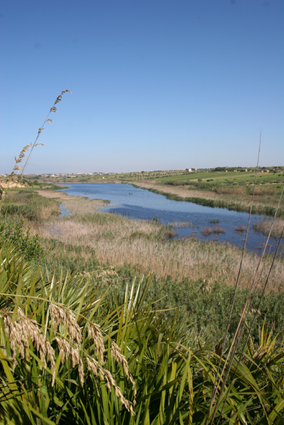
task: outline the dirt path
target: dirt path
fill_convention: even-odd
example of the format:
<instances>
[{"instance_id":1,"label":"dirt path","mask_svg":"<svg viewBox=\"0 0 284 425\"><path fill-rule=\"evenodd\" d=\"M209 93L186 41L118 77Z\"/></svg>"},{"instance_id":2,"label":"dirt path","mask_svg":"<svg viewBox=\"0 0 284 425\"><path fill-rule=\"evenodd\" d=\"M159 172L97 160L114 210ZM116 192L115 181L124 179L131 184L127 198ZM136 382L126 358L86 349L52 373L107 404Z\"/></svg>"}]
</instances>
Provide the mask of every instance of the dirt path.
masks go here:
<instances>
[{"instance_id":1,"label":"dirt path","mask_svg":"<svg viewBox=\"0 0 284 425\"><path fill-rule=\"evenodd\" d=\"M48 198L54 198L67 199L65 200L70 199L70 196L62 192L55 191L51 190L38 190L37 193L41 196Z\"/></svg>"},{"instance_id":2,"label":"dirt path","mask_svg":"<svg viewBox=\"0 0 284 425\"><path fill-rule=\"evenodd\" d=\"M135 181L134 183L135 185L145 189L155 189L161 192L165 193L169 193L180 196L185 198L190 197L197 197L205 199L209 199L216 200L221 198L216 194L211 192L207 192L195 190L191 190L183 186L163 185L154 182L142 181Z\"/></svg>"},{"instance_id":3,"label":"dirt path","mask_svg":"<svg viewBox=\"0 0 284 425\"><path fill-rule=\"evenodd\" d=\"M106 202L102 200L96 199L91 199L80 196L71 196L62 192L55 191L49 190L37 190L38 194L47 198L59 199L58 200L70 213L75 214L87 214L96 212L106 204Z\"/></svg>"}]
</instances>

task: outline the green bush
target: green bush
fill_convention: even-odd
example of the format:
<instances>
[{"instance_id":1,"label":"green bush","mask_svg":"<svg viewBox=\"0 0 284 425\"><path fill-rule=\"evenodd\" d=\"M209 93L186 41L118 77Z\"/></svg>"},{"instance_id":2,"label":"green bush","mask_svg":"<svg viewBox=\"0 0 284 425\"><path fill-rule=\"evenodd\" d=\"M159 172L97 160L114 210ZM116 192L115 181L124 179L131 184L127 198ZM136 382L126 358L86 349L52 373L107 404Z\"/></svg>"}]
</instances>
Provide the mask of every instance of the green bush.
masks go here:
<instances>
[{"instance_id":1,"label":"green bush","mask_svg":"<svg viewBox=\"0 0 284 425\"><path fill-rule=\"evenodd\" d=\"M38 234L32 237L31 237L29 233L29 229L25 234L23 228L23 220L18 222L13 222L9 224L5 224L0 225L0 241L6 241L6 243L10 243L15 246L24 257L26 261L32 262L39 263L43 256L44 252L40 242Z\"/></svg>"},{"instance_id":2,"label":"green bush","mask_svg":"<svg viewBox=\"0 0 284 425\"><path fill-rule=\"evenodd\" d=\"M9 205L5 205L1 207L1 214L14 215L20 216L28 220L33 221L37 221L40 217L40 213L39 208L35 205L23 205L11 204Z\"/></svg>"}]
</instances>

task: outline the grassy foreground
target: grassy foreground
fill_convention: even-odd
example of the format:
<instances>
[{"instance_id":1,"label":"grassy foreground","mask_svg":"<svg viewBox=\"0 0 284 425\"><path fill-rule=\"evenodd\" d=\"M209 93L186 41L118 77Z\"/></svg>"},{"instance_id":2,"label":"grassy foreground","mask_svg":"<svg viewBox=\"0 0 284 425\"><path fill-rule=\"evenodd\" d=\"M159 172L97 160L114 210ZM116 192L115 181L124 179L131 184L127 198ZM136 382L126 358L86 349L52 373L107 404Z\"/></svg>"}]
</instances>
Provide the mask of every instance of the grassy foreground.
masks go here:
<instances>
[{"instance_id":1,"label":"grassy foreground","mask_svg":"<svg viewBox=\"0 0 284 425\"><path fill-rule=\"evenodd\" d=\"M15 191L11 204L8 194L2 203L2 213L8 208L0 239L1 364L2 394L0 415L2 423L13 424L87 424L228 424L283 424L284 401L283 368L284 352L282 343L283 309L283 258L276 259L274 271L269 278L268 291L259 307L261 290L268 276L271 258L267 257L260 274L259 290L254 292L254 300L245 308L251 280L255 278L258 258L248 253L244 260L241 282L229 331L229 339L223 348L223 338L234 295L234 286L241 254L235 247L169 239L171 229L156 222L136 222L127 218L98 212L101 201L75 198L49 191L37 193L29 188ZM59 203L63 203L73 215L58 217ZM249 309L238 334L238 324L243 311Z\"/></svg>"}]
</instances>

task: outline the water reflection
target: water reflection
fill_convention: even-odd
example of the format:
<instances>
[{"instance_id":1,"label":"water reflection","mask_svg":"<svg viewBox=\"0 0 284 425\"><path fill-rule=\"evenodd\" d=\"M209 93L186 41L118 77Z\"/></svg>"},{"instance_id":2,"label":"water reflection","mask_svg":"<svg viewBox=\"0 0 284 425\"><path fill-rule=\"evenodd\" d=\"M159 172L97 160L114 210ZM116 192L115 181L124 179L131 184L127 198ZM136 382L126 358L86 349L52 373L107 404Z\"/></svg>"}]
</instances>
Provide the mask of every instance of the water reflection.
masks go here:
<instances>
[{"instance_id":1,"label":"water reflection","mask_svg":"<svg viewBox=\"0 0 284 425\"><path fill-rule=\"evenodd\" d=\"M158 221L164 224L171 224L176 233L176 238L195 238L201 240L212 240L220 242L229 242L241 247L244 243L249 214L244 212L230 211L226 209L208 207L188 202L177 201L168 199L164 196L125 184L105 183L71 183L68 189L63 189L62 192L75 196L87 196L92 199L97 199L108 200L111 202L108 206L103 208L102 211L112 212L135 219L150 220ZM248 238L247 249L258 252L262 249L265 238L262 234L254 230L253 226L265 218L260 215L252 215L251 220ZM275 249L277 241L272 238L269 249L273 251Z\"/></svg>"}]
</instances>

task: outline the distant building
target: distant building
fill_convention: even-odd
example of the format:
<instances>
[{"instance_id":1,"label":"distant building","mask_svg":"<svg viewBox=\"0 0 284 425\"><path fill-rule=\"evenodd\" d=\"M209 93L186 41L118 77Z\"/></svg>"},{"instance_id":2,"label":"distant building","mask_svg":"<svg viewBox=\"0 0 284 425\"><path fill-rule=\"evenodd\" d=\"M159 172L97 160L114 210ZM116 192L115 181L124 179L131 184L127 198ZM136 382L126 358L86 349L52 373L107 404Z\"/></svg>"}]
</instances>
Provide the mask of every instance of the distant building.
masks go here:
<instances>
[{"instance_id":1,"label":"distant building","mask_svg":"<svg viewBox=\"0 0 284 425\"><path fill-rule=\"evenodd\" d=\"M190 168L186 168L186 172L192 172L192 169Z\"/></svg>"}]
</instances>

